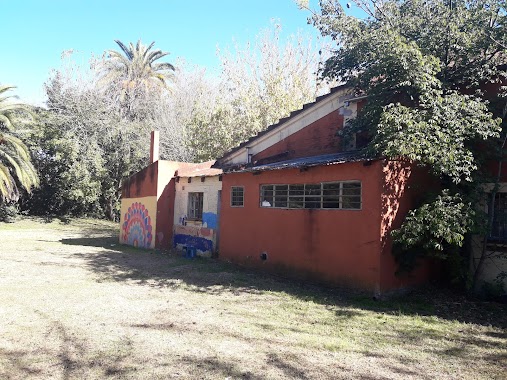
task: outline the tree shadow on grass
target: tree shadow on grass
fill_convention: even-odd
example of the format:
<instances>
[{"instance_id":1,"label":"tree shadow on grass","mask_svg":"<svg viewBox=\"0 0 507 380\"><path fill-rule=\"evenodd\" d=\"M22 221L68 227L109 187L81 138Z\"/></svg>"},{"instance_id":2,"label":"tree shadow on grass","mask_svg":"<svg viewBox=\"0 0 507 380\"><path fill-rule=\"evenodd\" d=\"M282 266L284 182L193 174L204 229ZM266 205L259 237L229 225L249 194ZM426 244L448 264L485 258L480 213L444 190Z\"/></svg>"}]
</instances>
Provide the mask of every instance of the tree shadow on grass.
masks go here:
<instances>
[{"instance_id":1,"label":"tree shadow on grass","mask_svg":"<svg viewBox=\"0 0 507 380\"><path fill-rule=\"evenodd\" d=\"M266 377L255 374L250 371L241 369L238 363L233 363L213 357L207 357L203 358L186 356L188 357L181 357L179 361L182 368L187 367L196 378L209 378L217 376L228 379L229 378L251 380L259 380L264 379Z\"/></svg>"},{"instance_id":2,"label":"tree shadow on grass","mask_svg":"<svg viewBox=\"0 0 507 380\"><path fill-rule=\"evenodd\" d=\"M10 379L19 378L19 376L28 377L39 375L42 371L40 369L35 367L30 359L30 355L28 351L14 350L9 350L0 348L0 363L3 363L0 367L0 378L5 379Z\"/></svg>"},{"instance_id":3,"label":"tree shadow on grass","mask_svg":"<svg viewBox=\"0 0 507 380\"><path fill-rule=\"evenodd\" d=\"M94 247L104 249L97 253L80 254L87 262L88 268L97 275L100 281L127 281L154 287L175 289L182 288L192 291L218 295L224 293L240 294L244 293L261 294L272 292L286 293L299 299L321 304L334 311L339 318L352 318L362 314L361 309L392 315L416 315L425 319L426 323L432 323L432 317L507 329L507 305L470 300L462 294L434 287L429 287L401 296L392 297L386 300L375 300L369 294L345 288L332 288L316 285L303 281L296 281L241 267L220 260L203 258L187 259L176 251L145 250L118 244L117 236L101 236L65 239L60 240L62 244Z\"/></svg>"}]
</instances>

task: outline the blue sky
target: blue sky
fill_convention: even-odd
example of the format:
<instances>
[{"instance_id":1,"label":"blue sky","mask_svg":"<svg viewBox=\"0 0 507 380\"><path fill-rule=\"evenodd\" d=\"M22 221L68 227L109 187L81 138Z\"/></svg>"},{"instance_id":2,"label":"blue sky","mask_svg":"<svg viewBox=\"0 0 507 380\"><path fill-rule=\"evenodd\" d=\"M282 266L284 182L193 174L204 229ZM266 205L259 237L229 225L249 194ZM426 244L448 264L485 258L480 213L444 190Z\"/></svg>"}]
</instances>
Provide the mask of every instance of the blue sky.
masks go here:
<instances>
[{"instance_id":1,"label":"blue sky","mask_svg":"<svg viewBox=\"0 0 507 380\"><path fill-rule=\"evenodd\" d=\"M73 49L86 62L92 54L99 56L106 50L118 48L113 40L118 39L125 43L137 41L140 37L146 44L155 40L155 47L171 53L167 61L173 62L180 56L189 62L215 70L219 64L216 55L217 45L223 48L233 45L234 40L241 42L254 39L261 29L270 26L272 18L281 24L285 35L301 31L317 36L317 30L306 22L309 13L299 9L293 0L154 0L148 1L114 0L0 0L0 10L4 34L0 58L0 83L17 85L16 93L23 101L40 104L44 98L43 85L52 70L60 66L62 51ZM313 0L309 2L315 9L317 1Z\"/></svg>"}]
</instances>

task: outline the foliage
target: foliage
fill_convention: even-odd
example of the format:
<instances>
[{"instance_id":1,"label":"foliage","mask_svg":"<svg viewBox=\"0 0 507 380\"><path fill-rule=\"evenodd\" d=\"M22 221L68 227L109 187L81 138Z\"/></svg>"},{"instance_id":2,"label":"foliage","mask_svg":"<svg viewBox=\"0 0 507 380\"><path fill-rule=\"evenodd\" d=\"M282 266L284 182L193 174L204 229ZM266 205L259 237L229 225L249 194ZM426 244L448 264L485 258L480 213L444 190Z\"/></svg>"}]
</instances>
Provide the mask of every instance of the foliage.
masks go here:
<instances>
[{"instance_id":1,"label":"foliage","mask_svg":"<svg viewBox=\"0 0 507 380\"><path fill-rule=\"evenodd\" d=\"M29 117L33 116L28 106L20 103L14 103L9 100L13 96L7 96L6 92L14 88L13 86L0 85L0 201L4 200L8 201L17 199L19 195L18 185L28 191L39 184L37 174L30 160L30 156L27 147L17 135L15 129L19 117Z\"/></svg>"},{"instance_id":2,"label":"foliage","mask_svg":"<svg viewBox=\"0 0 507 380\"><path fill-rule=\"evenodd\" d=\"M446 259L452 245L459 246L463 245L464 236L473 226L473 220L476 212L471 204L466 201L458 194L450 194L449 190L445 189L431 201L414 210L409 211L401 228L392 232L397 245L394 255L400 255L399 262L406 265L405 269L413 269L416 256L407 261L403 257L407 251L412 251L421 256L428 254L440 258Z\"/></svg>"},{"instance_id":3,"label":"foliage","mask_svg":"<svg viewBox=\"0 0 507 380\"><path fill-rule=\"evenodd\" d=\"M12 201L5 201L1 203L0 204L0 222L9 223L14 223L17 216L18 216L19 212L19 208L17 203Z\"/></svg>"},{"instance_id":4,"label":"foliage","mask_svg":"<svg viewBox=\"0 0 507 380\"><path fill-rule=\"evenodd\" d=\"M292 36L285 42L280 40L280 28L276 26L271 30L265 30L254 44L221 53L222 69L217 79L208 75L204 69L181 62L175 66L158 61L168 54L143 43L126 45L116 40L121 51L109 51L102 59L91 59L90 69L75 65L71 51L65 53L62 67L54 72L46 83L47 110L38 110L41 122L30 127L28 144L41 179L41 188L21 202L23 210L38 215L91 215L113 219L118 216L121 181L148 164L149 130L159 130L161 134L161 159L192 162L213 159L310 101L324 84L318 83L316 74L320 57L310 44L308 36Z\"/></svg>"},{"instance_id":5,"label":"foliage","mask_svg":"<svg viewBox=\"0 0 507 380\"><path fill-rule=\"evenodd\" d=\"M416 109L398 103L385 106L377 126L377 130L372 141L372 147L378 152L389 157L403 156L415 161L429 165L431 169L435 174L449 177L453 182L458 183L464 180L472 182L472 173L478 168L473 152L474 146L466 143L478 139L486 140L491 137L497 137L500 131L499 124L499 119L492 118L486 103L477 98L450 91L446 96L436 96L430 99L421 101Z\"/></svg>"},{"instance_id":6,"label":"foliage","mask_svg":"<svg viewBox=\"0 0 507 380\"><path fill-rule=\"evenodd\" d=\"M108 50L107 58L100 61L97 67L101 76L101 83L109 94L114 98L118 100L124 115L132 119L142 120L147 114L141 113L139 109L148 98L153 99L154 95L159 95L167 88L168 82L173 80L174 65L166 62L155 62L170 54L159 50L152 50L154 42L147 46L143 45L139 39L135 46L132 42L127 46L118 40L114 40L122 51Z\"/></svg>"},{"instance_id":7,"label":"foliage","mask_svg":"<svg viewBox=\"0 0 507 380\"><path fill-rule=\"evenodd\" d=\"M227 50L223 52L219 51L222 69L221 80L221 94L226 96L229 104L232 108L232 115L228 118L232 124L231 128L234 134L232 140L236 142L243 141L284 117L288 116L290 112L301 108L303 104L314 100L318 93L327 89L326 83L318 81L317 73L322 56L318 54L318 49L312 46L310 37L302 35L292 35L282 44L281 35L281 25L273 24L271 28L264 29L253 43L249 42L244 46L236 44L233 52ZM222 104L219 108L221 115L228 115L225 107Z\"/></svg>"},{"instance_id":8,"label":"foliage","mask_svg":"<svg viewBox=\"0 0 507 380\"><path fill-rule=\"evenodd\" d=\"M445 1L437 0L370 1L356 0L351 3L363 11L366 17L362 19L349 15L337 0L320 0L320 13L314 13L311 20L324 35L331 36L337 43L337 48L326 63L321 75L343 81L354 87L356 93L368 95L368 101L356 118L347 127L346 135L361 133L370 136L369 149L379 155L394 158L402 156L428 167L441 181L443 193L409 213L401 229L393 234L395 239L405 254L414 257L409 250L444 255L448 246L462 246L465 234L477 227L478 216L469 208L481 184L477 170L480 166L479 151L492 144L501 133L501 114L495 106L504 92L499 82L507 77L504 69L506 61L507 17L504 1L493 2L462 0Z\"/></svg>"},{"instance_id":9,"label":"foliage","mask_svg":"<svg viewBox=\"0 0 507 380\"><path fill-rule=\"evenodd\" d=\"M241 142L258 133L308 102L313 101L316 95L327 89L327 83L319 82L316 74L321 58L316 47L312 46L310 37L303 35L291 35L285 41L281 37L281 27L273 24L270 28L262 30L256 39L243 45L237 44L231 49L219 50L218 54L221 61L221 70L217 79L207 74L205 70L181 62L177 64L176 73L170 93L162 101L167 104L156 118L165 121L161 125L162 148L161 153L165 158L199 161L215 159Z\"/></svg>"},{"instance_id":10,"label":"foliage","mask_svg":"<svg viewBox=\"0 0 507 380\"><path fill-rule=\"evenodd\" d=\"M83 72L71 62L55 72L46 84L48 111L40 111L42 123L32 128L30 136L30 146L37 168L41 175L42 187L23 204L24 208L37 215L93 215L114 219L118 217L121 181L144 166L147 160L149 141L149 125L136 120L131 120L122 116L119 111L117 100L109 96L98 83L95 73Z\"/></svg>"},{"instance_id":11,"label":"foliage","mask_svg":"<svg viewBox=\"0 0 507 380\"><path fill-rule=\"evenodd\" d=\"M94 214L101 217L99 201L100 185L99 177L103 169L100 164L101 160L92 144L82 144L65 129L65 125L51 112L39 109L39 118L41 122L33 127L28 138L28 142L34 162L40 177L40 187L34 191L32 195L23 202L23 208L29 210L32 215L75 215Z\"/></svg>"}]
</instances>

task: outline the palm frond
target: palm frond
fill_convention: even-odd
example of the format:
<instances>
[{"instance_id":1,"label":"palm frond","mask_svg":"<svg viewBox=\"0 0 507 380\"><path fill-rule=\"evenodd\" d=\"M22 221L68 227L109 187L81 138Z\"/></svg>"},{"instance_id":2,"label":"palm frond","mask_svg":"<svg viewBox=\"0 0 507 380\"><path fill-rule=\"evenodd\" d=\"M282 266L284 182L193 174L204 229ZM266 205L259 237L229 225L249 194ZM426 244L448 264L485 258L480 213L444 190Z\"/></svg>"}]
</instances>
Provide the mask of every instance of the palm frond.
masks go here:
<instances>
[{"instance_id":1,"label":"palm frond","mask_svg":"<svg viewBox=\"0 0 507 380\"><path fill-rule=\"evenodd\" d=\"M31 162L29 150L23 142L17 137L11 134L14 129L14 120L13 116L17 114L23 114L27 115L33 119L35 116L31 108L24 104L20 103L11 103L6 101L12 97L2 97L0 100L0 126L4 126L4 130L0 129L0 197L10 200L16 200L19 194L17 183L28 191L33 187L38 186L39 180L37 173ZM0 86L0 94L14 88L13 86Z\"/></svg>"},{"instance_id":2,"label":"palm frond","mask_svg":"<svg viewBox=\"0 0 507 380\"><path fill-rule=\"evenodd\" d=\"M133 52L132 51L132 44L130 44L130 49L126 46L120 41L119 40L115 40L115 41L119 46L128 58L130 60L132 60L134 56Z\"/></svg>"},{"instance_id":3,"label":"palm frond","mask_svg":"<svg viewBox=\"0 0 507 380\"><path fill-rule=\"evenodd\" d=\"M10 200L15 200L18 195L18 191L16 185L10 172L8 168L0 162L0 198Z\"/></svg>"}]
</instances>

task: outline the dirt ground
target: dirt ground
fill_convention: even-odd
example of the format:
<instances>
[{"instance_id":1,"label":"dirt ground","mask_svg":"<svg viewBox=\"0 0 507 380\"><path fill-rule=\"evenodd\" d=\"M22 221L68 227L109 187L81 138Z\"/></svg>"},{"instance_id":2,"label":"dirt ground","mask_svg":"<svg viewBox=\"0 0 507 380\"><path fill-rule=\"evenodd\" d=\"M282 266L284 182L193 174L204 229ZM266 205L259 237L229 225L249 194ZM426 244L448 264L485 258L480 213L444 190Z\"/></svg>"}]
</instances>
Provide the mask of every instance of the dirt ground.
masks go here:
<instances>
[{"instance_id":1,"label":"dirt ground","mask_svg":"<svg viewBox=\"0 0 507 380\"><path fill-rule=\"evenodd\" d=\"M507 372L507 309L504 305L467 301L454 295L435 295L434 290L395 300L374 302L367 296L302 284L240 269L211 259L188 260L174 254L155 253L118 245L116 235L117 226L106 222L90 220L58 221L23 220L13 224L0 224L0 379L352 379L505 379Z\"/></svg>"}]
</instances>

